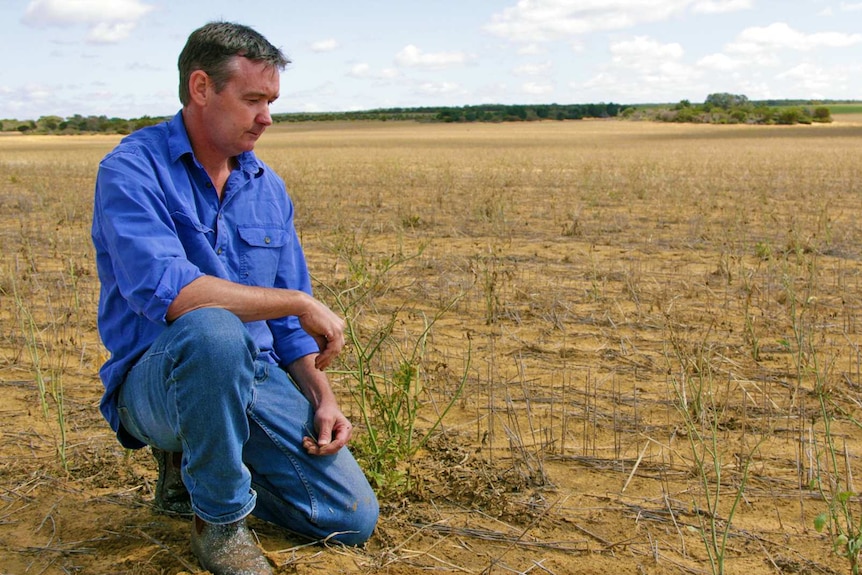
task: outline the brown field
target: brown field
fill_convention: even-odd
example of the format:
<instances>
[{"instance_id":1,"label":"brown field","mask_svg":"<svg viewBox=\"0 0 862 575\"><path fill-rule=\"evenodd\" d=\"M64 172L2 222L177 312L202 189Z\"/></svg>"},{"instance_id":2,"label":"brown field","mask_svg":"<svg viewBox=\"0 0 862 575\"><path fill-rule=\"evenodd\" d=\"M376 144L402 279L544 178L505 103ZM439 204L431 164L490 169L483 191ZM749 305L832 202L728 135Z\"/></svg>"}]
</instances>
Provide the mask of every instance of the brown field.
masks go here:
<instances>
[{"instance_id":1,"label":"brown field","mask_svg":"<svg viewBox=\"0 0 862 575\"><path fill-rule=\"evenodd\" d=\"M377 533L363 550L306 544L256 520L252 523L278 574L351 573L398 575L423 572L488 574L849 573L852 559L834 552L857 544L862 510L854 481L862 481L862 209L862 117L845 115L830 125L783 127L703 126L604 121L487 125L423 125L408 123L279 125L258 146L259 155L284 177L298 208L297 222L321 298L347 315L357 339L331 375L346 412L357 425L356 451L368 458L368 428L383 427L380 410L360 403L356 364L371 340L385 342L371 364L385 391L414 399L406 428L416 454L387 462L380 483L382 514ZM91 194L98 160L117 142L117 137L10 136L0 140L0 326L0 574L172 574L199 571L188 547L188 521L154 513L151 504L156 469L147 451L124 452L98 413L98 367L105 358L95 328L98 287L89 235ZM423 446L418 444L459 389L456 402ZM409 389L395 385L406 364L411 375ZM816 516L836 519L815 530Z\"/></svg>"}]
</instances>

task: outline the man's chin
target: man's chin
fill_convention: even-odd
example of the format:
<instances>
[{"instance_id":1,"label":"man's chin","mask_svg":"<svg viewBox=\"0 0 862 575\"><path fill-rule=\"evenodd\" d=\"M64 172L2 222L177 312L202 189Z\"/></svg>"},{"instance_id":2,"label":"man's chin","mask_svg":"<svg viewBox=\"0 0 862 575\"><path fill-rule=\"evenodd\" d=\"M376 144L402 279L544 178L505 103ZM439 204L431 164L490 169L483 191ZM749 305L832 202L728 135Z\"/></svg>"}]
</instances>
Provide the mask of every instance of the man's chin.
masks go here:
<instances>
[{"instance_id":1,"label":"man's chin","mask_svg":"<svg viewBox=\"0 0 862 575\"><path fill-rule=\"evenodd\" d=\"M248 132L246 135L245 142L247 149L246 151L251 151L261 136L262 132L258 133L254 132Z\"/></svg>"}]
</instances>

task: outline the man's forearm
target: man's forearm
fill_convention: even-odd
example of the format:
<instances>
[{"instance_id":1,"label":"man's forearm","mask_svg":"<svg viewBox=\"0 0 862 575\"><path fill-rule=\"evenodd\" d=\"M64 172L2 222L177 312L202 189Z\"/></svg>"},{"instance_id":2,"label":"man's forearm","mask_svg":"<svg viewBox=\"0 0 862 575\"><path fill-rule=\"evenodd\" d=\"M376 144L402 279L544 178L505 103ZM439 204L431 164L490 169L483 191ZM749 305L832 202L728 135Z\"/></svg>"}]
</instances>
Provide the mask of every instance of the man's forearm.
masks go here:
<instances>
[{"instance_id":1,"label":"man's forearm","mask_svg":"<svg viewBox=\"0 0 862 575\"><path fill-rule=\"evenodd\" d=\"M219 307L232 312L244 322L273 319L290 315L300 316L307 311L310 306L311 296L298 290L293 290L247 286L212 276L202 276L185 286L167 309L166 320L172 321L188 312L207 307Z\"/></svg>"},{"instance_id":2,"label":"man's forearm","mask_svg":"<svg viewBox=\"0 0 862 575\"><path fill-rule=\"evenodd\" d=\"M296 382L303 394L309 401L316 411L322 404L331 402L337 404L337 401L326 374L315 367L314 359L313 355L301 357L287 366L287 370L294 382Z\"/></svg>"},{"instance_id":3,"label":"man's forearm","mask_svg":"<svg viewBox=\"0 0 862 575\"><path fill-rule=\"evenodd\" d=\"M306 293L299 290L246 286L211 276L201 276L184 287L168 308L165 319L172 321L191 311L208 307L219 307L232 312L244 322L275 319L287 316L296 316L303 330L315 339L321 353L311 362L319 370L325 369L344 347L345 322L322 303Z\"/></svg>"}]
</instances>

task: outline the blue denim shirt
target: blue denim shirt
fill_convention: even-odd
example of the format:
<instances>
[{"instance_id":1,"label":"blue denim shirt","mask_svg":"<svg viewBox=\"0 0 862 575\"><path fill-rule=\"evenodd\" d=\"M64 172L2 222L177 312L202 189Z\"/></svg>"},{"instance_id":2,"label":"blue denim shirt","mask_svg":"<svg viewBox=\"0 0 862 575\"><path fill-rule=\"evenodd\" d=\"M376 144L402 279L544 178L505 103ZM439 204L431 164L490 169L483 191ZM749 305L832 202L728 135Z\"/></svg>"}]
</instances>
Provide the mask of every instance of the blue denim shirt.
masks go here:
<instances>
[{"instance_id":1,"label":"blue denim shirt","mask_svg":"<svg viewBox=\"0 0 862 575\"><path fill-rule=\"evenodd\" d=\"M238 167L230 175L220 202L205 169L195 159L180 111L171 121L140 130L124 138L100 163L96 182L92 234L101 286L98 319L99 334L111 356L99 371L105 390L100 409L124 445L134 448L140 444L121 430L115 395L130 368L165 328L167 309L183 287L204 274L248 285L296 289L311 293L310 277L293 222L293 206L280 177L249 152L238 156ZM264 359L284 366L305 355L319 351L318 345L301 327L293 316L273 320L246 323Z\"/></svg>"}]
</instances>

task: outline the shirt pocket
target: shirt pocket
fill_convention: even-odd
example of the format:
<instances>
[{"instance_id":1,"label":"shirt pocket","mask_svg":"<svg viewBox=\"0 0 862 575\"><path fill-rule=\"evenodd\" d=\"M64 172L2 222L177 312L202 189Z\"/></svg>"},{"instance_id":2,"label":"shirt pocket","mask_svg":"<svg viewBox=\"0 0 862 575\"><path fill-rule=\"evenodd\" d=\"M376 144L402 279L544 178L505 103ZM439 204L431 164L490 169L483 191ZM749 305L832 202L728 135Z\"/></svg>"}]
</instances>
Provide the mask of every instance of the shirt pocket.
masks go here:
<instances>
[{"instance_id":1,"label":"shirt pocket","mask_svg":"<svg viewBox=\"0 0 862 575\"><path fill-rule=\"evenodd\" d=\"M281 227L261 225L238 225L237 229L240 240L239 245L239 276L240 282L245 284L266 287L270 287L274 285L282 250L288 241L287 231Z\"/></svg>"}]
</instances>

